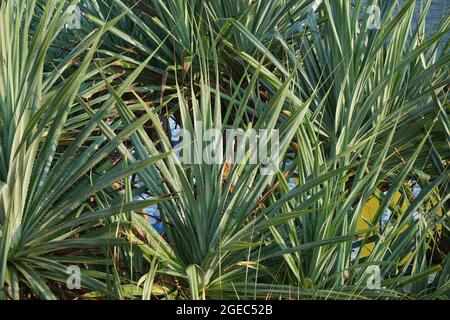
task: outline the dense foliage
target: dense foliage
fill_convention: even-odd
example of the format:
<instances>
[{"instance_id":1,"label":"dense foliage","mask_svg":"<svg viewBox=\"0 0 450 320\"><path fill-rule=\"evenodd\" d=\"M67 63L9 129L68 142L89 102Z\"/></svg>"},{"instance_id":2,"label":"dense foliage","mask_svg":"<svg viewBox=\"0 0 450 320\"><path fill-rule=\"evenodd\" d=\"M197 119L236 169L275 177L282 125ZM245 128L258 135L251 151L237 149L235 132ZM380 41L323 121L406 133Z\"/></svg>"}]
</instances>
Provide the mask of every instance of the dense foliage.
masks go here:
<instances>
[{"instance_id":1,"label":"dense foliage","mask_svg":"<svg viewBox=\"0 0 450 320\"><path fill-rule=\"evenodd\" d=\"M447 98L449 66L448 37L450 18L445 12L438 30L427 29L427 13L432 1L240 0L0 0L0 299L450 299L449 209L450 109ZM250 163L182 163L173 149L173 124L194 134L200 122L203 130L215 128L225 135L228 129L279 129L281 159L274 175L261 175L261 166ZM81 269L81 289L70 290L67 285L71 265ZM367 6L380 6L380 28L369 28L373 18ZM378 288L368 286L376 266L382 281ZM157 219L162 228L158 231L148 221ZM147 208L157 208L158 217L149 216ZM74 13L79 12L79 25L73 29Z\"/></svg>"}]
</instances>

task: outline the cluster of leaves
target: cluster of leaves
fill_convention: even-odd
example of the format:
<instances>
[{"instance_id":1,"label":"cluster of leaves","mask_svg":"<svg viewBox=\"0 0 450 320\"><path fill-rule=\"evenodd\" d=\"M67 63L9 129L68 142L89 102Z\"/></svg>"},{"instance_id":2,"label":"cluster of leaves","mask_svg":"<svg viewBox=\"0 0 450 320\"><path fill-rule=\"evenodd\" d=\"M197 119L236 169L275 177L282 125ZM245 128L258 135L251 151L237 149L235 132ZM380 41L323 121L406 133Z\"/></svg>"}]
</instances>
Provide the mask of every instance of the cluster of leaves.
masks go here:
<instances>
[{"instance_id":1,"label":"cluster of leaves","mask_svg":"<svg viewBox=\"0 0 450 320\"><path fill-rule=\"evenodd\" d=\"M0 0L0 299L44 298L185 299L442 299L450 298L449 207L450 109L447 100L449 58L447 37L450 19L446 14L437 30L426 30L426 19L431 0L419 8L419 1L249 0L113 0ZM249 163L183 164L172 150L170 121L193 133L200 122L204 129L266 129L279 129L281 160L274 176L261 175L260 166ZM67 266L80 265L82 290L70 291L66 286ZM153 229L142 209L157 204L164 227L163 235ZM370 18L365 6L381 6L381 29L367 29ZM71 30L65 27L76 5L81 9L80 29ZM374 265L380 268L381 286L376 289L367 286ZM376 203L371 212L366 211L369 202ZM420 193L413 193L413 185L420 186ZM134 200L145 192L147 200Z\"/></svg>"}]
</instances>

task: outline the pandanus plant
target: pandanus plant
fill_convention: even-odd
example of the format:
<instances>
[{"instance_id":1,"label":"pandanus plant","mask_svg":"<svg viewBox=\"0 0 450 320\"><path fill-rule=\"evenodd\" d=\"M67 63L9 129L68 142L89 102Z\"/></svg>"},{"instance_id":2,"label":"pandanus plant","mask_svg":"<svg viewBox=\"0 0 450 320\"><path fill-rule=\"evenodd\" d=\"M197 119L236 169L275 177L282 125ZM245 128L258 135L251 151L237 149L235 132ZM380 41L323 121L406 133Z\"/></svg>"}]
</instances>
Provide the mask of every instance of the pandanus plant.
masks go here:
<instances>
[{"instance_id":1,"label":"pandanus plant","mask_svg":"<svg viewBox=\"0 0 450 320\"><path fill-rule=\"evenodd\" d=\"M430 1L422 12L416 29L411 24L415 1L407 1L392 18L396 3L382 2L381 29L372 31L366 28L369 18L359 0L353 9L349 3L324 1L320 11L321 25L312 14L301 32L286 39L278 38L286 52L277 57L239 21L228 21L263 55L262 62L229 40L220 38L227 48L242 60L249 73L241 79L228 79L220 70L220 56L212 39L212 49L196 38L198 72L191 70L191 88L186 91L177 85L176 108L181 126L193 135L198 121L209 127L243 129L269 123L282 130L283 165L274 180L261 176L255 166L196 164L185 166L170 158L160 163L160 175L155 182L149 174L144 180L153 194L172 191L179 196L161 206L162 217L167 222L167 239L160 237L138 216L134 216L135 224L147 232L148 244L131 235L153 267L145 279L144 297L150 298L149 292L157 274L178 277L190 288L183 295L193 298L368 298L445 297L448 286L448 259L437 243L436 230L448 229L447 201L449 176L444 159L448 153L448 112L444 110L447 54L437 53L449 22L445 20L436 34L425 40L424 21ZM141 160L170 149L170 138L156 116L135 91L135 97L152 116L152 124L158 135L159 150L145 132L134 133L132 140ZM366 286L374 266L380 268L381 285L376 291ZM363 214L367 203L378 198L379 206L368 216ZM134 117L123 102L121 114L123 121L132 121ZM410 182L422 185L422 192L413 197ZM433 251L442 264L436 264L429 257ZM161 178L164 182L162 189L155 188ZM385 212L391 212L387 222L382 219ZM288 187L292 179L297 187ZM401 201L393 201L401 193Z\"/></svg>"},{"instance_id":2,"label":"pandanus plant","mask_svg":"<svg viewBox=\"0 0 450 320\"><path fill-rule=\"evenodd\" d=\"M115 182L151 164L155 159L108 172L98 176L91 176L91 172L135 130L146 120L142 118L126 127L113 137L95 133L102 124L103 116L113 104L113 98L106 99L96 114L89 117L79 129L68 147L61 148L60 144L68 130L67 126L72 109L77 102L82 101L87 89L82 86L98 73L97 68L91 63L101 38L121 17L113 19L81 41L75 49L60 60L59 64L50 66L47 57L49 49L71 15L71 9L76 2L50 0L43 3L24 1L0 1L0 238L0 290L2 298L18 299L25 296L27 286L35 296L44 299L55 299L56 283L61 282L65 285L68 276L67 265L95 264L103 260L109 249L124 242L115 235L114 228L108 227L108 217L152 204L156 200L149 200L143 203L124 203L102 209L88 201L90 197ZM108 292L105 281L96 280L103 275L92 276L93 268L81 272L81 287ZM84 256L84 249L93 250L90 257ZM132 76L123 83L124 87L133 80Z\"/></svg>"},{"instance_id":3,"label":"pandanus plant","mask_svg":"<svg viewBox=\"0 0 450 320\"><path fill-rule=\"evenodd\" d=\"M449 127L446 91L449 55L445 38L450 20L445 17L436 33L425 33L426 15L432 1L426 1L416 24L412 24L416 1L186 1L85 0L81 1L0 0L0 297L5 299L85 297L163 299L273 299L336 298L341 299L400 298L448 299L450 260L442 240L448 237ZM273 175L261 174L261 163L253 163L248 153L238 162L225 158L219 163L205 161L185 163L171 142L170 120L194 137L199 130L218 129L222 137L228 130L279 129L280 151ZM157 204L165 233L159 234L139 210ZM81 290L64 290L69 266L80 266ZM82 12L80 30L64 29L76 4ZM365 9L369 5L380 5L379 29L367 28L372 18ZM212 141L202 141L198 153L208 149ZM142 185L134 190L132 180L137 174ZM132 201L143 192L147 201ZM373 273L379 281L372 287Z\"/></svg>"}]
</instances>

